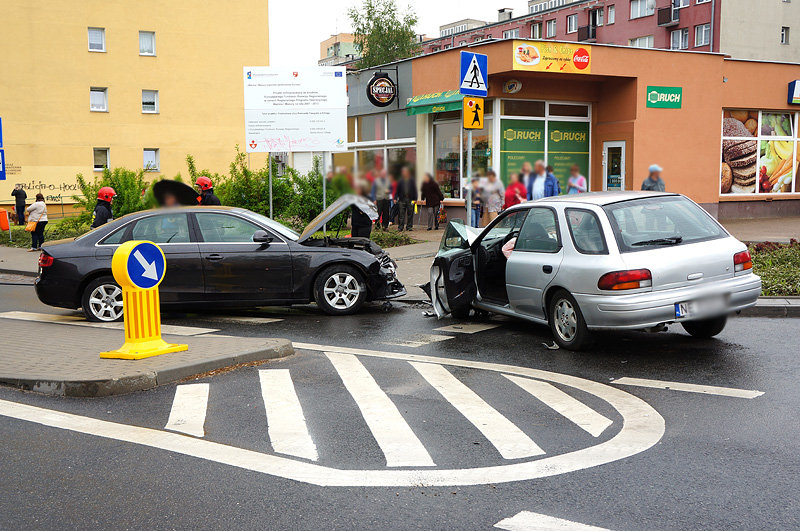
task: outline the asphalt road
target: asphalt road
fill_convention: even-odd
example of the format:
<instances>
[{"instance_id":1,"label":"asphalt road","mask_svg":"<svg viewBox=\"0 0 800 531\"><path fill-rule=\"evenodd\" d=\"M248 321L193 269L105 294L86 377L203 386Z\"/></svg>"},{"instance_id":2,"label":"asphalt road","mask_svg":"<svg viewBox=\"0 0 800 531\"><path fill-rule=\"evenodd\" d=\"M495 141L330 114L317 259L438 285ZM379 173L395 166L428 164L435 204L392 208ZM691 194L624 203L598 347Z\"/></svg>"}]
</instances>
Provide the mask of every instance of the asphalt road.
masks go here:
<instances>
[{"instance_id":1,"label":"asphalt road","mask_svg":"<svg viewBox=\"0 0 800 531\"><path fill-rule=\"evenodd\" d=\"M369 529L486 529L523 511L609 529L712 529L797 528L800 524L800 399L797 345L800 340L800 321L788 319L735 318L717 340L696 341L677 328L658 334L631 333L603 335L587 353L546 349L551 340L546 328L497 318L469 322L494 327L468 334L462 329L436 330L458 322L424 317L424 306L397 305L387 314L374 307L357 316L330 318L311 307L225 314L165 315L168 324L212 327L227 335L285 337L307 346L288 359L134 394L106 399L56 399L0 387L0 400L71 413L72 430L0 415L0 528L124 528ZM208 391L207 407L197 436L179 435L189 424L171 423L180 392L191 389ZM624 377L762 391L763 395L747 398L614 384ZM0 311L61 312L38 304L29 287L0 286ZM276 403L260 382L273 376L291 384L301 415L283 415L293 404ZM513 480L517 470L551 473L564 463L575 470L533 479ZM172 432L165 440L188 442L171 452L158 447L151 435ZM31 348L57 348L57 338L31 338ZM102 438L85 418L104 420ZM532 392L518 381L549 382ZM594 464L580 455L606 456L607 464ZM3 334L13 334L13 321L0 319ZM470 475L478 467L489 472Z\"/></svg>"}]
</instances>

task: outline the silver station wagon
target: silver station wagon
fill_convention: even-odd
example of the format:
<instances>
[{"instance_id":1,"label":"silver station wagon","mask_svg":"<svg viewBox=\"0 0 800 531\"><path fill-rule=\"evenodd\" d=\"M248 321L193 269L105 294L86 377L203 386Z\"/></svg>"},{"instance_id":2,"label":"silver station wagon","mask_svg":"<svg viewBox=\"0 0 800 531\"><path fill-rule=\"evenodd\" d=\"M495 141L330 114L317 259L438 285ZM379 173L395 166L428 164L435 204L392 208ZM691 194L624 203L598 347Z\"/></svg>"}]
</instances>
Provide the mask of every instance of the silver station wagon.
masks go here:
<instances>
[{"instance_id":1,"label":"silver station wagon","mask_svg":"<svg viewBox=\"0 0 800 531\"><path fill-rule=\"evenodd\" d=\"M679 194L643 192L603 192L556 197L525 203L509 208L484 229L469 228L460 220L450 221L430 271L432 303L437 316L467 317L473 308L549 325L559 346L576 351L587 344L591 330L618 329L665 330L669 323L679 323L690 335L706 339L722 332L729 314L754 305L761 291L761 278L752 272L752 261L745 245L733 237L699 205Z\"/></svg>"}]
</instances>

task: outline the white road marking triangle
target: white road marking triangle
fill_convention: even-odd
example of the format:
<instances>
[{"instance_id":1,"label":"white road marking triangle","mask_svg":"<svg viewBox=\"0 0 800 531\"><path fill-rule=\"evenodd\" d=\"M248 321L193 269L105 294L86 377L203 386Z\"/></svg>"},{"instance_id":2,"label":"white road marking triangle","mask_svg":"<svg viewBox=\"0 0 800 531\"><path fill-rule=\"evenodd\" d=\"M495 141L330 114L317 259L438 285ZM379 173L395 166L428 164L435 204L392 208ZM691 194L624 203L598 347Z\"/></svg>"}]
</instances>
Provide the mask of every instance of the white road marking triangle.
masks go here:
<instances>
[{"instance_id":1,"label":"white road marking triangle","mask_svg":"<svg viewBox=\"0 0 800 531\"><path fill-rule=\"evenodd\" d=\"M653 388L707 394L711 394L730 397L752 399L764 394L765 393L757 390L750 390L685 383L624 377L610 382L616 385L623 385Z\"/></svg>"},{"instance_id":2,"label":"white road marking triangle","mask_svg":"<svg viewBox=\"0 0 800 531\"><path fill-rule=\"evenodd\" d=\"M510 531L608 531L607 529L579 523L572 521L553 517L527 511L522 511L514 516L500 521L493 527Z\"/></svg>"}]
</instances>

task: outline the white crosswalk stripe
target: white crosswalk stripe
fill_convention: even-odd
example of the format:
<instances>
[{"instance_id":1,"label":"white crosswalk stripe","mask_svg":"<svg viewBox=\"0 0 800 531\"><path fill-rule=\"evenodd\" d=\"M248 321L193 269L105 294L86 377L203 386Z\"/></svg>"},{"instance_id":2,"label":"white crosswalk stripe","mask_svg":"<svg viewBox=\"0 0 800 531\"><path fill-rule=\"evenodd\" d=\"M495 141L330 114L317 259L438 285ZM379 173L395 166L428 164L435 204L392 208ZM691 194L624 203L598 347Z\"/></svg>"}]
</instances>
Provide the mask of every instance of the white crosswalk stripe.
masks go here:
<instances>
[{"instance_id":1,"label":"white crosswalk stripe","mask_svg":"<svg viewBox=\"0 0 800 531\"><path fill-rule=\"evenodd\" d=\"M268 433L271 444L275 452L316 461L318 457L317 448L310 436L308 431L304 414L295 390L289 369L259 370L261 390L267 417Z\"/></svg>"},{"instance_id":2,"label":"white crosswalk stripe","mask_svg":"<svg viewBox=\"0 0 800 531\"><path fill-rule=\"evenodd\" d=\"M204 383L177 385L170 414L165 429L183 433L198 437L203 437L209 393L209 383Z\"/></svg>"},{"instance_id":3,"label":"white crosswalk stripe","mask_svg":"<svg viewBox=\"0 0 800 531\"><path fill-rule=\"evenodd\" d=\"M516 384L557 412L571 421L595 437L601 435L605 429L614 422L598 413L583 403L552 385L542 381L505 374L503 376Z\"/></svg>"},{"instance_id":4,"label":"white crosswalk stripe","mask_svg":"<svg viewBox=\"0 0 800 531\"><path fill-rule=\"evenodd\" d=\"M546 453L519 428L487 403L474 392L455 377L443 366L429 363L409 362L422 376L429 383L488 439L505 459L514 459L542 455Z\"/></svg>"},{"instance_id":5,"label":"white crosswalk stripe","mask_svg":"<svg viewBox=\"0 0 800 531\"><path fill-rule=\"evenodd\" d=\"M366 423L384 454L389 467L412 466L435 466L434 462L421 442L414 433L389 397L383 392L374 379L358 359L354 355L348 354L325 352L338 373L346 388L357 404Z\"/></svg>"}]
</instances>

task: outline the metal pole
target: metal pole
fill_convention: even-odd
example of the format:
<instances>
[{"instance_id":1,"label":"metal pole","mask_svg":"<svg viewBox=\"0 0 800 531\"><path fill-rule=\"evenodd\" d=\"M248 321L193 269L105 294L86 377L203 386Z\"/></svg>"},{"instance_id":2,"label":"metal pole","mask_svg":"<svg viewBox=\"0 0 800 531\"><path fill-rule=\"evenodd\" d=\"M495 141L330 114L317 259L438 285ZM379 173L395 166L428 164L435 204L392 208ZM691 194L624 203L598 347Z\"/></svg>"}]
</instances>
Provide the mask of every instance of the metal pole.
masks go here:
<instances>
[{"instance_id":1,"label":"metal pole","mask_svg":"<svg viewBox=\"0 0 800 531\"><path fill-rule=\"evenodd\" d=\"M468 217L467 226L472 226L472 217L471 213L472 207L472 189L471 185L472 173L472 156L473 142L472 140L473 132L471 128L468 132L468 149L467 172L467 178L470 184L467 188L467 195L465 203L466 211Z\"/></svg>"},{"instance_id":2,"label":"metal pole","mask_svg":"<svg viewBox=\"0 0 800 531\"><path fill-rule=\"evenodd\" d=\"M268 161L269 169L268 173L269 177L269 216L272 220L273 216L273 182L272 177L273 175L271 151L268 154Z\"/></svg>"},{"instance_id":3,"label":"metal pole","mask_svg":"<svg viewBox=\"0 0 800 531\"><path fill-rule=\"evenodd\" d=\"M326 184L327 179L326 170L325 151L321 153L323 158L322 163L322 196L323 212L327 207L326 202L327 182ZM323 234L325 238L327 235L327 224L323 224Z\"/></svg>"}]
</instances>

